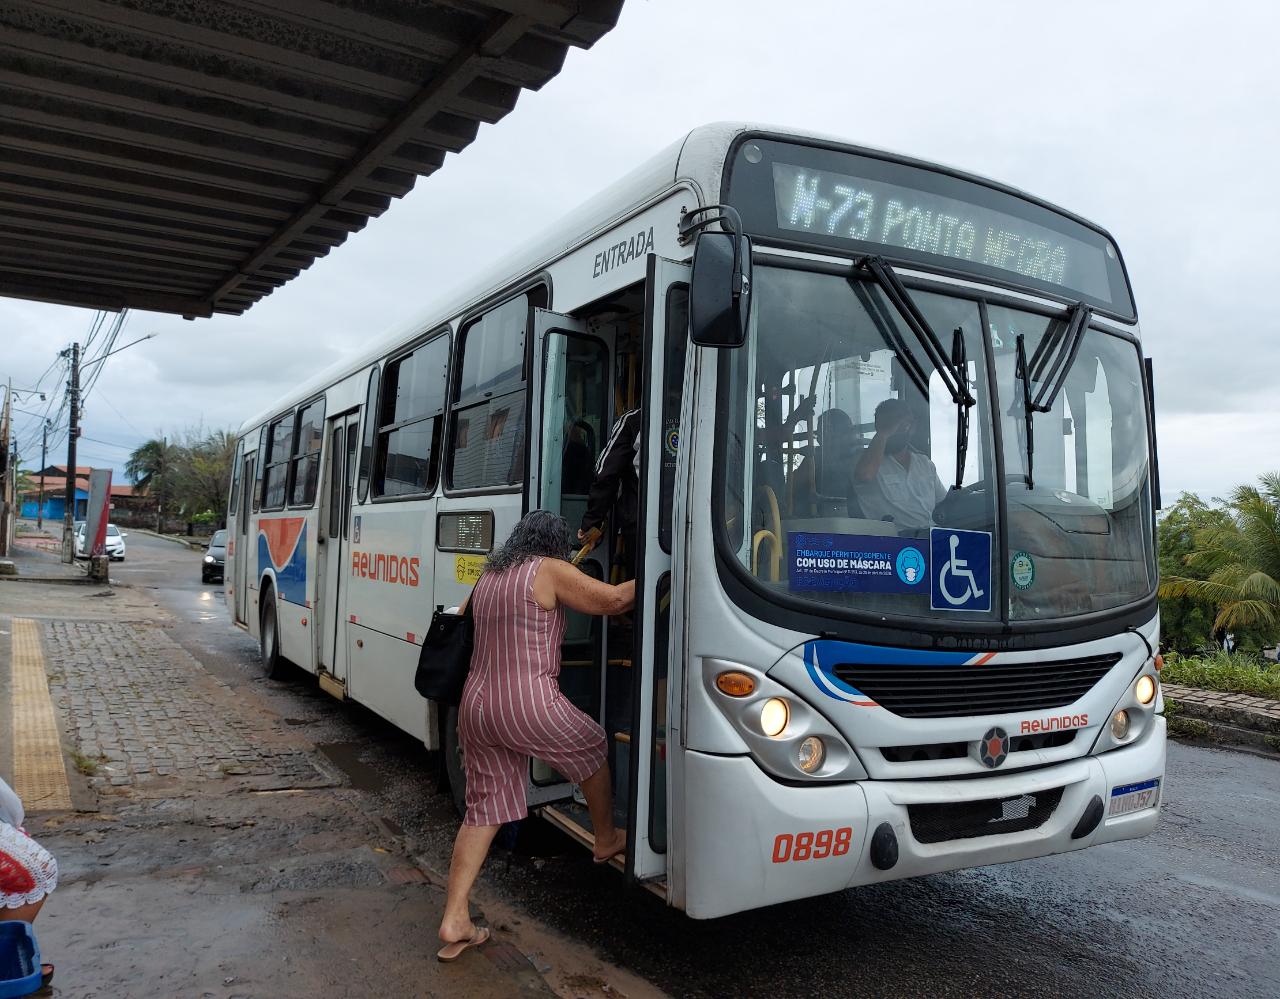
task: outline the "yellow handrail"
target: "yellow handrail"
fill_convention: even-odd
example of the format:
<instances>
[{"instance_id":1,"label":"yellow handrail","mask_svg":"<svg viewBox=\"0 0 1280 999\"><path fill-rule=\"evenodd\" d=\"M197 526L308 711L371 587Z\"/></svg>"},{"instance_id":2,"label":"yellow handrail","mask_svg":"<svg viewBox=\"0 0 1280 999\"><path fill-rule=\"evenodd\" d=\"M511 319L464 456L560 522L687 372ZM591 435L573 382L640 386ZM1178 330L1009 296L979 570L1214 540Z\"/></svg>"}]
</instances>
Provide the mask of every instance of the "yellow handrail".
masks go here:
<instances>
[{"instance_id":1,"label":"yellow handrail","mask_svg":"<svg viewBox=\"0 0 1280 999\"><path fill-rule=\"evenodd\" d=\"M766 529L761 529L753 536L752 551L752 573L759 578L759 549L762 543L767 541L771 544L770 574L772 582L778 582L780 578L781 556L780 542L776 534Z\"/></svg>"}]
</instances>

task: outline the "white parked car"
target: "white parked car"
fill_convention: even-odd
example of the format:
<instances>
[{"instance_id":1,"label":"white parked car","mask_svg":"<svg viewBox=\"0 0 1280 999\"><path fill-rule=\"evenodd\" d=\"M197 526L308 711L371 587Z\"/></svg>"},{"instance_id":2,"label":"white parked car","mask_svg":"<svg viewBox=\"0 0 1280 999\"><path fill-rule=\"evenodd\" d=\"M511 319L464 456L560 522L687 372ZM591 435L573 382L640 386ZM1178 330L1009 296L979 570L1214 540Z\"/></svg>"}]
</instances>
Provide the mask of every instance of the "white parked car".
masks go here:
<instances>
[{"instance_id":1,"label":"white parked car","mask_svg":"<svg viewBox=\"0 0 1280 999\"><path fill-rule=\"evenodd\" d=\"M125 559L126 545L124 539L127 535L121 532L117 526L109 523L107 527L105 546L106 552L109 558L114 561L121 561ZM88 554L86 550L86 526L84 522L77 522L75 537L75 557L80 558L87 558Z\"/></svg>"}]
</instances>

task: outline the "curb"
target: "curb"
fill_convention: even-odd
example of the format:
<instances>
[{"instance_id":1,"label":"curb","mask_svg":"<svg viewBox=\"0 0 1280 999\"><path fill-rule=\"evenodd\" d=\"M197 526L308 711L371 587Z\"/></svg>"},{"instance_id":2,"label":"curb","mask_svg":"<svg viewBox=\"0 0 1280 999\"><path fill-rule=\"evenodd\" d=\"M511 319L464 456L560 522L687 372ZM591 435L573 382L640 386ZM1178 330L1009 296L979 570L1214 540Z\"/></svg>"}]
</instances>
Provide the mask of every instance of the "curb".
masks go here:
<instances>
[{"instance_id":1,"label":"curb","mask_svg":"<svg viewBox=\"0 0 1280 999\"><path fill-rule=\"evenodd\" d=\"M1280 761L1280 701L1244 695L1166 684L1163 689L1166 700L1166 717L1170 735L1181 740L1227 746Z\"/></svg>"},{"instance_id":2,"label":"curb","mask_svg":"<svg viewBox=\"0 0 1280 999\"><path fill-rule=\"evenodd\" d=\"M136 527L130 528L130 530L156 538L174 543L193 550L204 550L205 546L202 540L192 538L190 539L183 537L161 534L148 529Z\"/></svg>"}]
</instances>

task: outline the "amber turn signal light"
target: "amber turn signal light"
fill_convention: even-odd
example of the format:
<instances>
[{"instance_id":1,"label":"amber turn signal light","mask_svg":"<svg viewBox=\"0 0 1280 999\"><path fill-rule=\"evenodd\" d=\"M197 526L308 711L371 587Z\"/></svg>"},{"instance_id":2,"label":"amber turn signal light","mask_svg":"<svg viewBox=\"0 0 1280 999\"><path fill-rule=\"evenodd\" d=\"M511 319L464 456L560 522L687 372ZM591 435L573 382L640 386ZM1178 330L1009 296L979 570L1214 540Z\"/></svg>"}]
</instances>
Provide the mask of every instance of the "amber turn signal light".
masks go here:
<instances>
[{"instance_id":1,"label":"amber turn signal light","mask_svg":"<svg viewBox=\"0 0 1280 999\"><path fill-rule=\"evenodd\" d=\"M716 686L721 692L734 697L745 697L753 693L755 689L755 681L750 675L736 671L727 671L719 674L716 679Z\"/></svg>"},{"instance_id":2,"label":"amber turn signal light","mask_svg":"<svg viewBox=\"0 0 1280 999\"><path fill-rule=\"evenodd\" d=\"M1156 671L1158 672L1162 670L1164 663L1163 654L1157 654L1154 658L1154 666Z\"/></svg>"}]
</instances>

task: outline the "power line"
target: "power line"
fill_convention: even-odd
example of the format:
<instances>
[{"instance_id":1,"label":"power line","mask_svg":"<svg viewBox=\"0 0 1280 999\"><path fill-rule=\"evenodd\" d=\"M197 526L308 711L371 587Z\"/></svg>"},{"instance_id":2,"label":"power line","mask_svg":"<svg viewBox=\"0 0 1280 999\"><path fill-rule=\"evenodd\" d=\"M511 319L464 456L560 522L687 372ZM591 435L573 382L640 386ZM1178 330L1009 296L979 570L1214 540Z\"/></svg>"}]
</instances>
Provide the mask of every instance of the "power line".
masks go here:
<instances>
[{"instance_id":1,"label":"power line","mask_svg":"<svg viewBox=\"0 0 1280 999\"><path fill-rule=\"evenodd\" d=\"M147 435L134 425L110 400L104 393L100 393L98 397L108 405L111 410L133 430L145 439Z\"/></svg>"},{"instance_id":2,"label":"power line","mask_svg":"<svg viewBox=\"0 0 1280 999\"><path fill-rule=\"evenodd\" d=\"M91 442L117 448L131 452L136 449L137 445L127 445L87 436L82 434L80 439Z\"/></svg>"}]
</instances>

